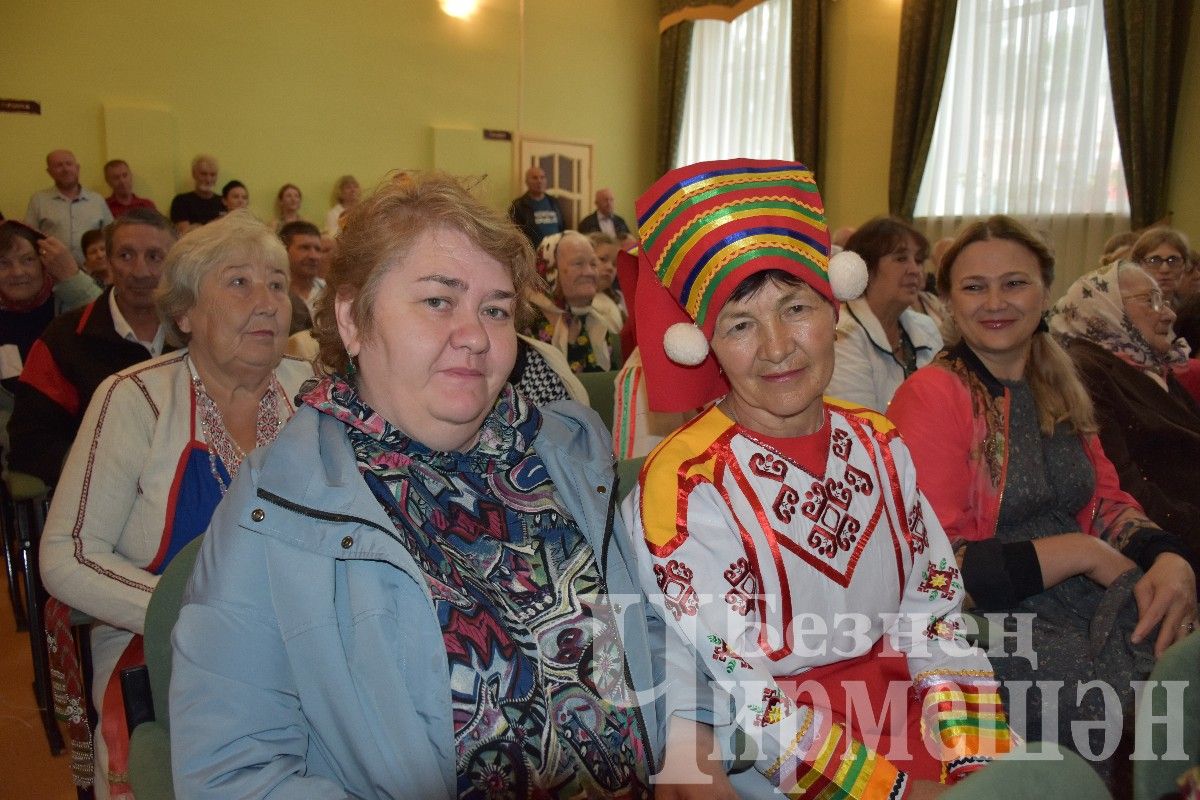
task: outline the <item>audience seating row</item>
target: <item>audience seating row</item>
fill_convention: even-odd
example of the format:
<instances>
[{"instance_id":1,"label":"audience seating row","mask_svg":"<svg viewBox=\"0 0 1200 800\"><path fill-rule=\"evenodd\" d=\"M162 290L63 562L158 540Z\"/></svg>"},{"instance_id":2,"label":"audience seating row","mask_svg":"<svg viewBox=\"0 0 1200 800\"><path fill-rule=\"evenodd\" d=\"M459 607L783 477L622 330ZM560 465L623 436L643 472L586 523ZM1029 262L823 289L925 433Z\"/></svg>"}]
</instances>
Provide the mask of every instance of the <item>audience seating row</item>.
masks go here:
<instances>
[{"instance_id":1,"label":"audience seating row","mask_svg":"<svg viewBox=\"0 0 1200 800\"><path fill-rule=\"evenodd\" d=\"M135 726L131 733L129 765L131 784L139 800L166 800L174 798L170 768L170 718L168 704L171 664L170 636L202 540L198 538L183 549L164 572L150 602L145 627L146 666L127 671L143 673L148 680L154 717ZM0 490L6 554L11 554L10 597L17 621L27 620L33 645L35 689L46 735L53 753L63 752L63 740L54 721L44 627L40 608L41 596L36 561L36 541L50 496L43 484L30 477L10 472ZM942 795L950 800L1045 795L1100 799L1110 796L1095 773L1079 756L1056 746L1059 758L1030 761L1003 760ZM1174 779L1190 764L1200 763L1200 689L1195 680L1200 659L1200 632L1173 647L1159 661L1151 680L1190 681L1184 694L1184 760L1139 761L1135 763L1136 798L1157 798L1174 789ZM612 425L615 372L580 374L591 404L608 426ZM1162 695L1155 695L1155 701L1138 710L1137 734L1149 737L1155 754L1167 750L1165 725L1152 725L1154 714L1161 718L1166 712ZM644 458L619 461L617 466L619 499L623 500L636 483ZM85 659L90 650L84 641L79 654ZM25 598L17 587L23 581Z\"/></svg>"}]
</instances>

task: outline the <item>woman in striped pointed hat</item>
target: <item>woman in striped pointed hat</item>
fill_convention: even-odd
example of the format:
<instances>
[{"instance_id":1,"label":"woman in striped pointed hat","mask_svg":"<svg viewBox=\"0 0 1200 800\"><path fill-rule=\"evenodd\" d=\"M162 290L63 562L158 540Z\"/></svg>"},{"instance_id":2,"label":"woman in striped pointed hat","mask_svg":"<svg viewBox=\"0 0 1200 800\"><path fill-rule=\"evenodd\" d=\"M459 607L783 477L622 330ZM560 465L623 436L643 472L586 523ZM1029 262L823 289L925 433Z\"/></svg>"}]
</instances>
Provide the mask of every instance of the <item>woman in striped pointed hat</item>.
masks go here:
<instances>
[{"instance_id":1,"label":"woman in striped pointed hat","mask_svg":"<svg viewBox=\"0 0 1200 800\"><path fill-rule=\"evenodd\" d=\"M682 797L699 788L709 796L766 796L777 788L792 798L833 794L850 797L930 796L1008 748L1009 733L986 658L962 639L962 589L950 544L918 487L907 449L883 416L822 397L832 374L839 301L858 296L866 282L865 265L852 253L831 260L822 200L809 169L791 162L738 160L698 164L669 172L637 202L643 248L636 301L639 345L646 368L651 409L671 412L717 402L662 442L649 456L624 511L643 588L662 607L667 629L669 739L660 796ZM757 743L754 768L726 776L725 763L738 755L730 742L735 727ZM858 725L865 704L872 723L866 731ZM712 778L716 786L678 786ZM705 758L715 748L726 760Z\"/></svg>"}]
</instances>

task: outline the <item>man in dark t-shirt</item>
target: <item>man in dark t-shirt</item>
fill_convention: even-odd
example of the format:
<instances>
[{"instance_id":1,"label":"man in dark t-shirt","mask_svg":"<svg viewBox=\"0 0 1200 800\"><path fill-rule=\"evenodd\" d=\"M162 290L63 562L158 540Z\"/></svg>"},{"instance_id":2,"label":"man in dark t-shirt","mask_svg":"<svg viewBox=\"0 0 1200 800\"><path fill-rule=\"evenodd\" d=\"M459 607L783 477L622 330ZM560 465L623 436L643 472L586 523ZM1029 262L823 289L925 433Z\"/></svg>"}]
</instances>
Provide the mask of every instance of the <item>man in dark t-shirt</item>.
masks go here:
<instances>
[{"instance_id":1,"label":"man in dark t-shirt","mask_svg":"<svg viewBox=\"0 0 1200 800\"><path fill-rule=\"evenodd\" d=\"M557 198L545 192L546 182L545 172L539 167L533 165L524 173L527 192L514 200L508 211L510 219L521 228L535 249L544 237L554 233L562 233L565 229L565 216Z\"/></svg>"},{"instance_id":2,"label":"man in dark t-shirt","mask_svg":"<svg viewBox=\"0 0 1200 800\"><path fill-rule=\"evenodd\" d=\"M175 195L170 208L170 219L180 234L184 233L192 227L202 225L219 217L225 210L222 198L215 190L218 172L218 164L214 157L202 154L195 157L192 162L192 174L195 185L195 191Z\"/></svg>"}]
</instances>

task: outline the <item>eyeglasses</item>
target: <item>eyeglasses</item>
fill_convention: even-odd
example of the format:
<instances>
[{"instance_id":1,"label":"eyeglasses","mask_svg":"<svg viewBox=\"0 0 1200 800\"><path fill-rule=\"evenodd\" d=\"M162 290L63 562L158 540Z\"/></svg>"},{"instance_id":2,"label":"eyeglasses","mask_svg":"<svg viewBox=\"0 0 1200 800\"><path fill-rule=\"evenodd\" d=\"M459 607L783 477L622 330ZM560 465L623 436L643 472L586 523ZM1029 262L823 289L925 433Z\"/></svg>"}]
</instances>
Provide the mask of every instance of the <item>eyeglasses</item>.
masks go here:
<instances>
[{"instance_id":1,"label":"eyeglasses","mask_svg":"<svg viewBox=\"0 0 1200 800\"><path fill-rule=\"evenodd\" d=\"M1172 271L1176 271L1181 270L1185 263L1185 259L1177 255L1173 255L1168 257L1156 256L1150 256L1142 259L1141 263L1145 266L1154 269L1158 269L1164 267Z\"/></svg>"},{"instance_id":2,"label":"eyeglasses","mask_svg":"<svg viewBox=\"0 0 1200 800\"><path fill-rule=\"evenodd\" d=\"M1122 295L1122 300L1129 301L1146 302L1154 312L1160 312L1169 307L1165 300L1162 292L1156 289L1152 291L1129 295Z\"/></svg>"}]
</instances>

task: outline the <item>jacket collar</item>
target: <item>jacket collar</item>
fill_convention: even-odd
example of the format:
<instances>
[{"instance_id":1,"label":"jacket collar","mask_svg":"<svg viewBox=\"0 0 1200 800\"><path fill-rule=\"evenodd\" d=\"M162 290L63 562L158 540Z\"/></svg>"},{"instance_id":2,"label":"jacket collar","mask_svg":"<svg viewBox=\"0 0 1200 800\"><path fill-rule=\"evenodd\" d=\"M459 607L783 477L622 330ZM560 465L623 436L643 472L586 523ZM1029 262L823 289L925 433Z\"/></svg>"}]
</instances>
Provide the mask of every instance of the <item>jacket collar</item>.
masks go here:
<instances>
[{"instance_id":1,"label":"jacket collar","mask_svg":"<svg viewBox=\"0 0 1200 800\"><path fill-rule=\"evenodd\" d=\"M141 344L127 340L117 332L115 322L111 312L110 298L114 290L114 286L108 286L100 296L81 309L79 320L75 327L76 335L89 338L118 343L127 347L135 346L148 353ZM179 349L168 342L164 342L162 352L164 354Z\"/></svg>"},{"instance_id":2,"label":"jacket collar","mask_svg":"<svg viewBox=\"0 0 1200 800\"><path fill-rule=\"evenodd\" d=\"M358 471L353 451L341 422L306 406L301 406L270 447L253 452L249 458L259 467L257 486L258 498L306 517L359 524L378 531L381 535L368 535L365 529L355 533L344 526L317 526L301 531L288 527L258 526L261 532L287 539L294 546L341 558L352 557L383 559L402 567L410 560L399 556L399 551L408 554L395 538L394 526ZM311 465L305 469L296 469L298 464Z\"/></svg>"},{"instance_id":3,"label":"jacket collar","mask_svg":"<svg viewBox=\"0 0 1200 800\"><path fill-rule=\"evenodd\" d=\"M416 569L409 555L396 537L394 524L362 478L343 423L312 408L302 405L271 447L252 452L249 458L257 468L258 499L316 519L344 522L356 522L380 533L351 533L343 526L333 527L321 526L317 537L287 527L257 526L261 532L287 539L292 545L338 557L384 559L400 567ZM589 509L594 501L588 495L599 491L606 502L614 491L611 453L596 453L583 424L569 415L553 412L554 404L542 409L542 426L534 444L568 509ZM578 519L580 528L600 558L604 543L604 526L595 520ZM296 469L297 464L314 465L308 469ZM562 463L569 452L570 464Z\"/></svg>"},{"instance_id":4,"label":"jacket collar","mask_svg":"<svg viewBox=\"0 0 1200 800\"><path fill-rule=\"evenodd\" d=\"M864 297L860 297L845 303L844 307L854 321L862 327L874 347L881 352L891 356L893 351L881 324ZM908 308L901 314L899 322L912 343L915 350L932 350L935 343L925 336L921 327L914 324L916 312Z\"/></svg>"},{"instance_id":5,"label":"jacket collar","mask_svg":"<svg viewBox=\"0 0 1200 800\"><path fill-rule=\"evenodd\" d=\"M1006 389L1003 384L993 376L975 352L961 339L957 344L952 346L945 351L946 357L952 361L957 361L964 365L980 382L993 398L1004 396Z\"/></svg>"}]
</instances>

